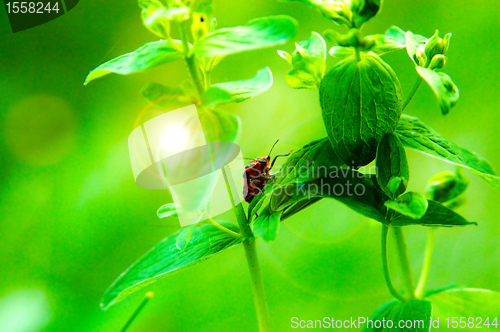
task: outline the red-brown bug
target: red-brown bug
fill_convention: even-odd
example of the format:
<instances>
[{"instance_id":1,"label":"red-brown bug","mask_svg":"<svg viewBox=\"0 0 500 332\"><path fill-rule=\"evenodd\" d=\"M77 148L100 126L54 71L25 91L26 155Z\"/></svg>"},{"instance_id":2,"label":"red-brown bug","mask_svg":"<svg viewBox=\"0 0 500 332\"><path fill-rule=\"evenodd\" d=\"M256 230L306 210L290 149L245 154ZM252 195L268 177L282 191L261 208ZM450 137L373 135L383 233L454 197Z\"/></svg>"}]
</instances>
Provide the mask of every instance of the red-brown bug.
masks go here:
<instances>
[{"instance_id":1,"label":"red-brown bug","mask_svg":"<svg viewBox=\"0 0 500 332\"><path fill-rule=\"evenodd\" d=\"M268 155L256 158L246 165L244 175L245 183L243 191L243 195L246 202L250 203L254 197L260 194L270 179L271 181L274 174L269 173L276 161L277 157L282 157L289 156L292 152L291 150L288 154L276 155L270 165L270 155L274 147L279 140L277 140L272 147Z\"/></svg>"}]
</instances>

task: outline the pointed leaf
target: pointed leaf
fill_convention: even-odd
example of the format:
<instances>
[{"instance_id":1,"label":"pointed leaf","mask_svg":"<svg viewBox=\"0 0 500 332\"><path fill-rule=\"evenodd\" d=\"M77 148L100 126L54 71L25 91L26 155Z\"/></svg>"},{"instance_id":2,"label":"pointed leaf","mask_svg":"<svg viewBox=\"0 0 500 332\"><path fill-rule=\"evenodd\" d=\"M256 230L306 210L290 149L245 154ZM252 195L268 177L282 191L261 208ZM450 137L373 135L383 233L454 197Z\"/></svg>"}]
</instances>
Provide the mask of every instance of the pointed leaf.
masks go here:
<instances>
[{"instance_id":1,"label":"pointed leaf","mask_svg":"<svg viewBox=\"0 0 500 332\"><path fill-rule=\"evenodd\" d=\"M425 215L419 219L415 219L401 214L397 214L390 220L390 224L394 226L423 225L421 226L431 226L450 227L455 226L478 225L474 222L469 222L461 216L452 210L437 202L428 199L428 206Z\"/></svg>"},{"instance_id":2,"label":"pointed leaf","mask_svg":"<svg viewBox=\"0 0 500 332\"><path fill-rule=\"evenodd\" d=\"M218 228L210 224L195 228L190 239L184 250L180 250L176 244L177 237L181 231L173 234L161 242L137 261L116 280L105 293L101 301L101 307L105 309L141 288L172 272L201 262L219 252L242 242L242 237L237 238ZM235 225L228 223L223 223L225 227L238 233L238 229Z\"/></svg>"},{"instance_id":3,"label":"pointed leaf","mask_svg":"<svg viewBox=\"0 0 500 332\"><path fill-rule=\"evenodd\" d=\"M84 84L87 85L89 82L109 74L114 73L126 75L146 70L168 62L173 61L182 57L183 53L179 51L178 47L165 40L158 41L152 42L146 44L134 51L120 56L104 63L90 72L87 77ZM181 44L178 40L175 42Z\"/></svg>"},{"instance_id":4,"label":"pointed leaf","mask_svg":"<svg viewBox=\"0 0 500 332\"><path fill-rule=\"evenodd\" d=\"M269 209L264 209L262 213L255 220L253 224L253 231L255 235L263 238L267 242L274 240L276 237L280 221L281 213L279 212L270 212Z\"/></svg>"},{"instance_id":5,"label":"pointed leaf","mask_svg":"<svg viewBox=\"0 0 500 332\"><path fill-rule=\"evenodd\" d=\"M271 86L273 82L273 78L270 70L267 66L266 68L259 70L255 76L252 79L214 84L202 94L202 101L205 106L210 107L214 107L225 104L232 103L238 103L260 94L268 90Z\"/></svg>"},{"instance_id":6,"label":"pointed leaf","mask_svg":"<svg viewBox=\"0 0 500 332\"><path fill-rule=\"evenodd\" d=\"M459 91L457 87L448 75L444 73L435 71L430 69L421 67L416 67L417 71L422 78L427 82L432 89L438 99L440 103L440 107L443 115L448 114L451 108L455 106L458 101L459 97Z\"/></svg>"},{"instance_id":7,"label":"pointed leaf","mask_svg":"<svg viewBox=\"0 0 500 332\"><path fill-rule=\"evenodd\" d=\"M403 114L395 132L399 137L404 146L414 149L432 156L467 168L479 175L486 181L496 188L500 189L500 178L495 172L491 166L486 160L474 153L463 148L444 138L430 127L417 118Z\"/></svg>"},{"instance_id":8,"label":"pointed leaf","mask_svg":"<svg viewBox=\"0 0 500 332\"><path fill-rule=\"evenodd\" d=\"M253 50L279 45L284 43L295 35L297 30L297 24L294 18L286 16L279 15L255 19L251 21L247 25L237 27L220 29L208 34L197 42L191 51L198 56L203 57L230 54Z\"/></svg>"}]
</instances>

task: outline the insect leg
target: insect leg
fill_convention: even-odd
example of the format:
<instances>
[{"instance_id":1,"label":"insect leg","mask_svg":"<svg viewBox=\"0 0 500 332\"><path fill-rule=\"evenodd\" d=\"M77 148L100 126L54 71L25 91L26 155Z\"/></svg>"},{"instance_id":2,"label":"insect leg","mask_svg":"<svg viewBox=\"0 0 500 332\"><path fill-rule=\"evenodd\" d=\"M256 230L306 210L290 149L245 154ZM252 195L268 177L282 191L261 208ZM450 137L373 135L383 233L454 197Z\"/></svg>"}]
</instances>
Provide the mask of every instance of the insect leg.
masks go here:
<instances>
[{"instance_id":1,"label":"insect leg","mask_svg":"<svg viewBox=\"0 0 500 332\"><path fill-rule=\"evenodd\" d=\"M273 160L269 169L270 170L271 170L275 163L278 157L285 157L290 155L293 151L292 149L288 154L276 155Z\"/></svg>"}]
</instances>

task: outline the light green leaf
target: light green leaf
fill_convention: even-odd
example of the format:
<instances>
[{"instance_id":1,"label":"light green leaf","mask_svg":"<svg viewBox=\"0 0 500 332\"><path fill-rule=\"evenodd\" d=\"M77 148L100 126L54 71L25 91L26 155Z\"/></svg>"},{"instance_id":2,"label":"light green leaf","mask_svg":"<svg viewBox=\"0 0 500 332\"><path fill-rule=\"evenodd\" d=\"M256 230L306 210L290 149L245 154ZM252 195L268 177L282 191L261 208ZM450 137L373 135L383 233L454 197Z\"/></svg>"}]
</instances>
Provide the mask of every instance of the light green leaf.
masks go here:
<instances>
[{"instance_id":1,"label":"light green leaf","mask_svg":"<svg viewBox=\"0 0 500 332\"><path fill-rule=\"evenodd\" d=\"M145 27L158 36L162 38L169 38L170 34L170 22L168 18L164 15L166 9L160 0L139 0L138 2L139 6L142 10L141 15L142 20Z\"/></svg>"},{"instance_id":2,"label":"light green leaf","mask_svg":"<svg viewBox=\"0 0 500 332\"><path fill-rule=\"evenodd\" d=\"M428 38L418 35L413 34L411 31L407 31L405 35L407 52L409 56L412 60L418 66L425 66L427 61L425 53L425 45L428 39Z\"/></svg>"},{"instance_id":3,"label":"light green leaf","mask_svg":"<svg viewBox=\"0 0 500 332\"><path fill-rule=\"evenodd\" d=\"M297 30L297 24L296 20L288 16L279 15L255 19L250 21L247 25L237 27L220 29L208 34L197 42L191 51L198 56L203 57L237 53L269 47L277 45L283 44L295 35Z\"/></svg>"},{"instance_id":4,"label":"light green leaf","mask_svg":"<svg viewBox=\"0 0 500 332\"><path fill-rule=\"evenodd\" d=\"M496 188L500 189L500 178L495 172L489 163L483 158L474 153L463 148L444 138L430 127L417 118L403 114L395 132L399 137L404 146L414 149L432 156L467 168L479 175L486 181Z\"/></svg>"},{"instance_id":5,"label":"light green leaf","mask_svg":"<svg viewBox=\"0 0 500 332\"><path fill-rule=\"evenodd\" d=\"M158 209L157 214L158 218L176 217L178 216L175 205L174 203L169 203L162 206Z\"/></svg>"},{"instance_id":6,"label":"light green leaf","mask_svg":"<svg viewBox=\"0 0 500 332\"><path fill-rule=\"evenodd\" d=\"M121 300L132 293L168 274L201 262L219 252L242 242L244 237L235 237L220 229L210 224L196 228L191 235L190 240L183 250L179 249L176 244L177 238L182 231L173 234L162 241L137 261L116 280L105 293L101 301L101 307L105 309ZM224 226L232 231L239 232L238 228L234 225L229 223L223 223Z\"/></svg>"},{"instance_id":7,"label":"light green leaf","mask_svg":"<svg viewBox=\"0 0 500 332\"><path fill-rule=\"evenodd\" d=\"M280 212L270 212L269 209L264 209L262 213L256 218L253 224L253 231L256 236L261 237L267 242L272 241L276 238L279 226L281 214Z\"/></svg>"},{"instance_id":8,"label":"light green leaf","mask_svg":"<svg viewBox=\"0 0 500 332\"><path fill-rule=\"evenodd\" d=\"M236 142L239 138L240 134L241 120L238 115L219 110L209 110L201 113L200 119L207 142Z\"/></svg>"},{"instance_id":9,"label":"light green leaf","mask_svg":"<svg viewBox=\"0 0 500 332\"><path fill-rule=\"evenodd\" d=\"M440 326L446 327L446 318L451 317L473 317L476 324L480 321L475 319L481 316L483 324L488 316L491 323L495 317L500 317L500 292L482 289L464 288L452 288L430 295L427 299L432 302L434 310L434 319L440 318ZM498 330L499 327L490 326L494 330ZM483 329L488 327L482 325ZM478 330L474 328L469 330Z\"/></svg>"},{"instance_id":10,"label":"light green leaf","mask_svg":"<svg viewBox=\"0 0 500 332\"><path fill-rule=\"evenodd\" d=\"M388 132L393 132L397 125L401 112L402 97L400 83L391 67L373 52L363 56L362 61L358 61L353 56L338 62L330 72L322 80L320 88L320 100L324 122L331 142L336 152L345 164L356 168L366 165L375 158L377 145L382 135Z\"/></svg>"},{"instance_id":11,"label":"light green leaf","mask_svg":"<svg viewBox=\"0 0 500 332\"><path fill-rule=\"evenodd\" d=\"M258 95L268 90L272 86L273 80L272 74L269 68L267 66L266 68L259 70L255 76L252 79L214 84L204 92L201 98L204 105L208 107L214 107L225 104L242 102L250 98Z\"/></svg>"},{"instance_id":12,"label":"light green leaf","mask_svg":"<svg viewBox=\"0 0 500 332\"><path fill-rule=\"evenodd\" d=\"M431 226L450 227L455 226L478 225L474 222L469 222L461 216L452 210L437 202L428 199L428 206L425 215L419 219L415 219L401 214L397 214L389 221L391 225L396 226L421 225L424 226Z\"/></svg>"},{"instance_id":13,"label":"light green leaf","mask_svg":"<svg viewBox=\"0 0 500 332\"><path fill-rule=\"evenodd\" d=\"M91 81L109 74L114 73L126 75L146 70L180 58L184 55L177 46L166 40L161 40L159 41L151 42L146 44L134 51L120 56L104 63L90 72L86 78L84 85L86 85ZM174 42L180 45L179 40Z\"/></svg>"},{"instance_id":14,"label":"light green leaf","mask_svg":"<svg viewBox=\"0 0 500 332\"><path fill-rule=\"evenodd\" d=\"M422 78L427 82L432 89L439 101L441 110L444 115L448 114L451 108L455 106L458 101L459 97L459 91L457 87L453 82L450 77L446 74L441 72L437 72L427 68L420 67L416 67L417 71Z\"/></svg>"},{"instance_id":15,"label":"light green leaf","mask_svg":"<svg viewBox=\"0 0 500 332\"><path fill-rule=\"evenodd\" d=\"M334 46L329 50L329 54L334 57L343 58L347 57L354 56L354 49L350 47L338 46Z\"/></svg>"},{"instance_id":16,"label":"light green leaf","mask_svg":"<svg viewBox=\"0 0 500 332\"><path fill-rule=\"evenodd\" d=\"M388 29L384 35L379 35L367 36L366 39L373 41L373 45L368 49L371 51L379 55L383 55L384 54L402 49L406 47L406 43L405 32L396 26L393 26Z\"/></svg>"},{"instance_id":17,"label":"light green leaf","mask_svg":"<svg viewBox=\"0 0 500 332\"><path fill-rule=\"evenodd\" d=\"M364 332L391 332L395 331L414 332L426 332L430 330L430 321L432 313L432 307L431 302L423 300L411 300L405 303L403 303L393 300L380 307L370 318L370 320L379 321L376 325L375 322L370 327L367 323L363 329ZM403 320L403 324L409 321L413 322L411 328L399 328L399 322ZM381 326L380 328L376 328L374 325ZM392 329L388 327L392 325Z\"/></svg>"},{"instance_id":18,"label":"light green leaf","mask_svg":"<svg viewBox=\"0 0 500 332\"><path fill-rule=\"evenodd\" d=\"M142 95L150 102L157 105L165 108L171 110L194 104L198 101L195 98L187 93L184 89L175 87L170 87L157 83L150 83L144 87L141 91Z\"/></svg>"},{"instance_id":19,"label":"light green leaf","mask_svg":"<svg viewBox=\"0 0 500 332\"><path fill-rule=\"evenodd\" d=\"M421 219L425 214L427 210L428 206L428 201L422 194L414 192L408 192L392 200L386 201L385 204L386 207L412 219Z\"/></svg>"},{"instance_id":20,"label":"light green leaf","mask_svg":"<svg viewBox=\"0 0 500 332\"><path fill-rule=\"evenodd\" d=\"M308 88L316 88L320 83L324 75L326 66L326 44L323 38L317 32L312 32L311 36L308 40L302 41L296 44L296 49L291 56L290 63L291 61L292 68L286 76L286 81L291 87L297 89ZM277 52L288 61L288 58L285 54Z\"/></svg>"},{"instance_id":21,"label":"light green leaf","mask_svg":"<svg viewBox=\"0 0 500 332\"><path fill-rule=\"evenodd\" d=\"M377 180L381 188L389 197L394 198L404 193L406 190L409 179L409 169L404 148L400 140L395 134L387 133L381 139L378 145L376 156Z\"/></svg>"},{"instance_id":22,"label":"light green leaf","mask_svg":"<svg viewBox=\"0 0 500 332\"><path fill-rule=\"evenodd\" d=\"M204 14L208 16L212 16L213 14L213 0L201 0L197 1L193 1L190 8L192 12L200 13Z\"/></svg>"},{"instance_id":23,"label":"light green leaf","mask_svg":"<svg viewBox=\"0 0 500 332\"><path fill-rule=\"evenodd\" d=\"M346 1L336 1L314 0L281 0L284 1L297 1L310 6L316 9L326 17L333 20L336 24L340 25L344 25L348 27L352 27L352 22L351 22L353 14L349 5Z\"/></svg>"}]
</instances>

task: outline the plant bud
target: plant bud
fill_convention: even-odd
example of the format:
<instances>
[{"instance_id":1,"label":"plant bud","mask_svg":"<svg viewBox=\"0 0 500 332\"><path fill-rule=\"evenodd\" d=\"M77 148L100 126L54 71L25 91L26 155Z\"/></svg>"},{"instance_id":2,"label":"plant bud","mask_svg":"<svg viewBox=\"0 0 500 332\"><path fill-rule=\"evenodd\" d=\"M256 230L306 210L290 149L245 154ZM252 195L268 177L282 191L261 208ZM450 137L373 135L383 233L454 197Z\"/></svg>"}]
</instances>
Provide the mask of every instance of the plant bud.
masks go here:
<instances>
[{"instance_id":1,"label":"plant bud","mask_svg":"<svg viewBox=\"0 0 500 332\"><path fill-rule=\"evenodd\" d=\"M435 33L426 43L425 46L425 52L428 61L431 61L435 55L445 55L450 43L451 33L446 34L442 40L439 36L439 32L437 29Z\"/></svg>"},{"instance_id":2,"label":"plant bud","mask_svg":"<svg viewBox=\"0 0 500 332\"><path fill-rule=\"evenodd\" d=\"M444 55L440 54L438 54L433 57L429 66L429 69L441 69L445 66L446 62L446 58Z\"/></svg>"},{"instance_id":3,"label":"plant bud","mask_svg":"<svg viewBox=\"0 0 500 332\"><path fill-rule=\"evenodd\" d=\"M448 171L440 173L430 179L426 191L426 195L431 199L449 206L457 207L457 203L462 202L463 195L468 187L469 182L468 180L459 168L456 173L448 172Z\"/></svg>"}]
</instances>

